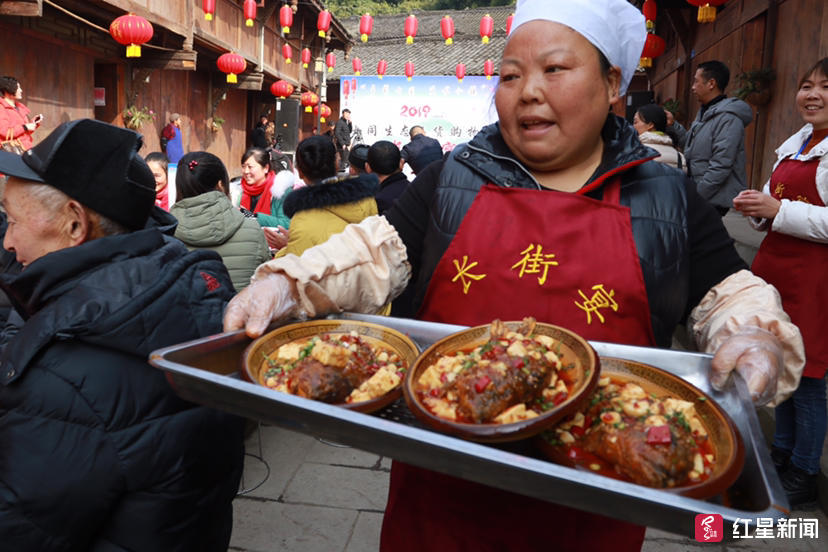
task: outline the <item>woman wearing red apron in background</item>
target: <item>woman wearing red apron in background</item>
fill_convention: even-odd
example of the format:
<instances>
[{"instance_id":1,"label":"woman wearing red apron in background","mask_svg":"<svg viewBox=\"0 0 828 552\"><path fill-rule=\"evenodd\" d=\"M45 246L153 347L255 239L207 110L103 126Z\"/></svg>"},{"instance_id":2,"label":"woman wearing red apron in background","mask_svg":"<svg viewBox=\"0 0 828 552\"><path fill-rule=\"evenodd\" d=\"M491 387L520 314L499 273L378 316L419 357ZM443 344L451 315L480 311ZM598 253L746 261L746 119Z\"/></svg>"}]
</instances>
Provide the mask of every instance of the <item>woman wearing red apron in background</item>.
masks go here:
<instances>
[{"instance_id":1,"label":"woman wearing red apron in background","mask_svg":"<svg viewBox=\"0 0 828 552\"><path fill-rule=\"evenodd\" d=\"M316 316L340 310L373 311L398 294L410 275L413 302L399 307L426 320L475 325L533 315L539 320L568 327L590 339L666 348L676 324L687 319L701 350L715 353L711 382L720 388L734 368L744 375L757 403L783 399L795 389L804 360L800 335L783 312L775 289L746 271L716 211L700 197L682 172L652 161L658 152L642 146L632 125L608 111L628 86L646 38L644 16L626 0L521 0L517 5L512 31L504 50L495 101L500 123L484 127L469 143L459 145L443 163L433 163L416 178L384 217L370 217L295 258L290 256L260 265L250 286L233 299L225 312L225 330L245 328L249 336L259 336L272 320L293 316ZM644 527L478 484L394 461L380 547L385 551L622 550L640 550Z\"/></svg>"},{"instance_id":2,"label":"woman wearing red apron in background","mask_svg":"<svg viewBox=\"0 0 828 552\"><path fill-rule=\"evenodd\" d=\"M781 295L784 309L801 331L806 347L806 366L799 386L791 398L778 406L775 413L776 423L772 456L792 507L817 501L817 478L828 422L825 375L828 367L828 342L824 335L824 312L828 304L828 289L823 283L828 270L828 111L828 58L823 58L807 71L800 81L796 99L796 105L806 125L782 144L776 151L778 158L764 193L754 190L744 191L734 199L734 208L751 217L751 221L759 230L769 229L752 266L753 272L775 286Z\"/></svg>"}]
</instances>

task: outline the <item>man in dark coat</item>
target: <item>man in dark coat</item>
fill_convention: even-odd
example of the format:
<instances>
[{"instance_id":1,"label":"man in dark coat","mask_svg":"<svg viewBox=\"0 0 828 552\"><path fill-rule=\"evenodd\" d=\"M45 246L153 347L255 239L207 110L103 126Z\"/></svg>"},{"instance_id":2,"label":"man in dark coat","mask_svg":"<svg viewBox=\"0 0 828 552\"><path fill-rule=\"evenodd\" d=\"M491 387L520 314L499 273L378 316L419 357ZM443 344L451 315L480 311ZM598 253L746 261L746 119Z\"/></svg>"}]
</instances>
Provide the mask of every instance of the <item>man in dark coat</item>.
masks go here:
<instances>
[{"instance_id":1,"label":"man in dark coat","mask_svg":"<svg viewBox=\"0 0 828 552\"><path fill-rule=\"evenodd\" d=\"M151 350L221 331L222 308L234 290L219 256L211 251L190 252L172 236L176 220L154 205L154 180L148 167L137 153L142 139L135 132L87 119L62 124L23 157L0 152L0 171L10 176L3 201L10 223L3 244L24 267L19 275L1 275L0 284L15 306L0 339L0 548L6 550L50 550L226 551L232 527L232 501L238 488L243 461L242 424L239 418L178 399L161 372L146 363Z\"/></svg>"},{"instance_id":2,"label":"man in dark coat","mask_svg":"<svg viewBox=\"0 0 828 552\"><path fill-rule=\"evenodd\" d=\"M436 139L426 136L424 128L418 125L414 125L409 132L411 142L402 147L402 157L404 161L408 163L415 175L421 171L432 162L442 159L443 154L442 147Z\"/></svg>"},{"instance_id":3,"label":"man in dark coat","mask_svg":"<svg viewBox=\"0 0 828 552\"><path fill-rule=\"evenodd\" d=\"M369 147L364 170L368 173L373 173L378 176L380 183L379 189L375 195L379 214L382 214L391 207L405 190L408 185L407 177L402 171L403 162L398 147L392 142L383 140L376 142Z\"/></svg>"},{"instance_id":4,"label":"man in dark coat","mask_svg":"<svg viewBox=\"0 0 828 552\"><path fill-rule=\"evenodd\" d=\"M337 122L334 128L334 141L340 156L340 170L344 170L348 165L348 152L350 148L351 136L353 129L351 121L351 113L349 109L344 109L340 118Z\"/></svg>"},{"instance_id":5,"label":"man in dark coat","mask_svg":"<svg viewBox=\"0 0 828 552\"><path fill-rule=\"evenodd\" d=\"M271 145L268 141L266 133L266 129L268 122L268 117L266 114L262 114L257 124L250 132L250 137L251 147L267 148Z\"/></svg>"}]
</instances>

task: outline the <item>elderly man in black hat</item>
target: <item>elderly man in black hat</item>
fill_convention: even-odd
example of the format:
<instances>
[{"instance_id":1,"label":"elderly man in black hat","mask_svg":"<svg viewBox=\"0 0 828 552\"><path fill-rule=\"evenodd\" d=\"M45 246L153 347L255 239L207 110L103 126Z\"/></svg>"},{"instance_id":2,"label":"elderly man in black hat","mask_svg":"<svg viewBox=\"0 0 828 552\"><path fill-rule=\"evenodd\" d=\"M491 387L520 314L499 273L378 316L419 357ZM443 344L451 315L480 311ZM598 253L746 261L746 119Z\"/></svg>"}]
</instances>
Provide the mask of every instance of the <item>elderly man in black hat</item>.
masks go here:
<instances>
[{"instance_id":1,"label":"elderly man in black hat","mask_svg":"<svg viewBox=\"0 0 828 552\"><path fill-rule=\"evenodd\" d=\"M0 341L0 548L7 550L227 550L232 526L232 500L238 488L243 459L242 422L233 416L185 402L175 395L162 373L145 362L151 350L221 331L221 314L234 289L218 255L209 251L190 252L172 236L176 220L154 206L154 178L138 152L142 138L132 131L87 119L65 123L21 157L0 151L0 172L10 176L2 202L10 220L3 244L24 267L19 275L3 275L0 284L15 306Z\"/></svg>"}]
</instances>

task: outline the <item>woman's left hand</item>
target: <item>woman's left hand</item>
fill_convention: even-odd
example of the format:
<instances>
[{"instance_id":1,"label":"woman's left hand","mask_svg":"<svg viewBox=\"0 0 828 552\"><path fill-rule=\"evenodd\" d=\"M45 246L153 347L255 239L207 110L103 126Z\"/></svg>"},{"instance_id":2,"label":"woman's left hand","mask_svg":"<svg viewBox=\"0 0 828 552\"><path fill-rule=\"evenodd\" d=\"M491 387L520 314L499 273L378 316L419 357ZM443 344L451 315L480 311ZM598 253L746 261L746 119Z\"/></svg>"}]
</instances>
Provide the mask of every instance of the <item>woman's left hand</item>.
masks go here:
<instances>
[{"instance_id":1,"label":"woman's left hand","mask_svg":"<svg viewBox=\"0 0 828 552\"><path fill-rule=\"evenodd\" d=\"M263 230L268 246L272 249L277 250L281 249L287 245L289 236L289 230L279 226L277 227L264 227Z\"/></svg>"},{"instance_id":2,"label":"woman's left hand","mask_svg":"<svg viewBox=\"0 0 828 552\"><path fill-rule=\"evenodd\" d=\"M779 375L783 369L783 352L781 343L777 337L770 332L757 327L731 336L717 350L712 361L712 369L710 377L711 385L716 389L722 390L732 370L736 369L746 381L753 403L757 406L765 404L775 397Z\"/></svg>"},{"instance_id":3,"label":"woman's left hand","mask_svg":"<svg viewBox=\"0 0 828 552\"><path fill-rule=\"evenodd\" d=\"M776 216L781 206L781 202L769 195L757 190L744 190L737 195L733 201L733 208L745 215L754 217L771 219Z\"/></svg>"}]
</instances>

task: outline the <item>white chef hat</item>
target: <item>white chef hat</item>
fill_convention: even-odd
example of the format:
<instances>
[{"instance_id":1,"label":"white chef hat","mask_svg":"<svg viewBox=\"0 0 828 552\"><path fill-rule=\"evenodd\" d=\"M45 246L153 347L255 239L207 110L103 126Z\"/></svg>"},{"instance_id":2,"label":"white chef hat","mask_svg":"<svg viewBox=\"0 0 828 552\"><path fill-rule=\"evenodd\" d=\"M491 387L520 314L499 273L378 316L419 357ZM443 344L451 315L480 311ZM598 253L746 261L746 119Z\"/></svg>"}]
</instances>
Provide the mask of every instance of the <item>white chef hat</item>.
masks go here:
<instances>
[{"instance_id":1,"label":"white chef hat","mask_svg":"<svg viewBox=\"0 0 828 552\"><path fill-rule=\"evenodd\" d=\"M645 19L642 13L626 0L518 0L511 29L512 34L521 25L533 20L546 20L566 25L579 33L605 55L611 65L620 67L622 75L620 86L620 95L625 93L640 59L646 39Z\"/></svg>"}]
</instances>

